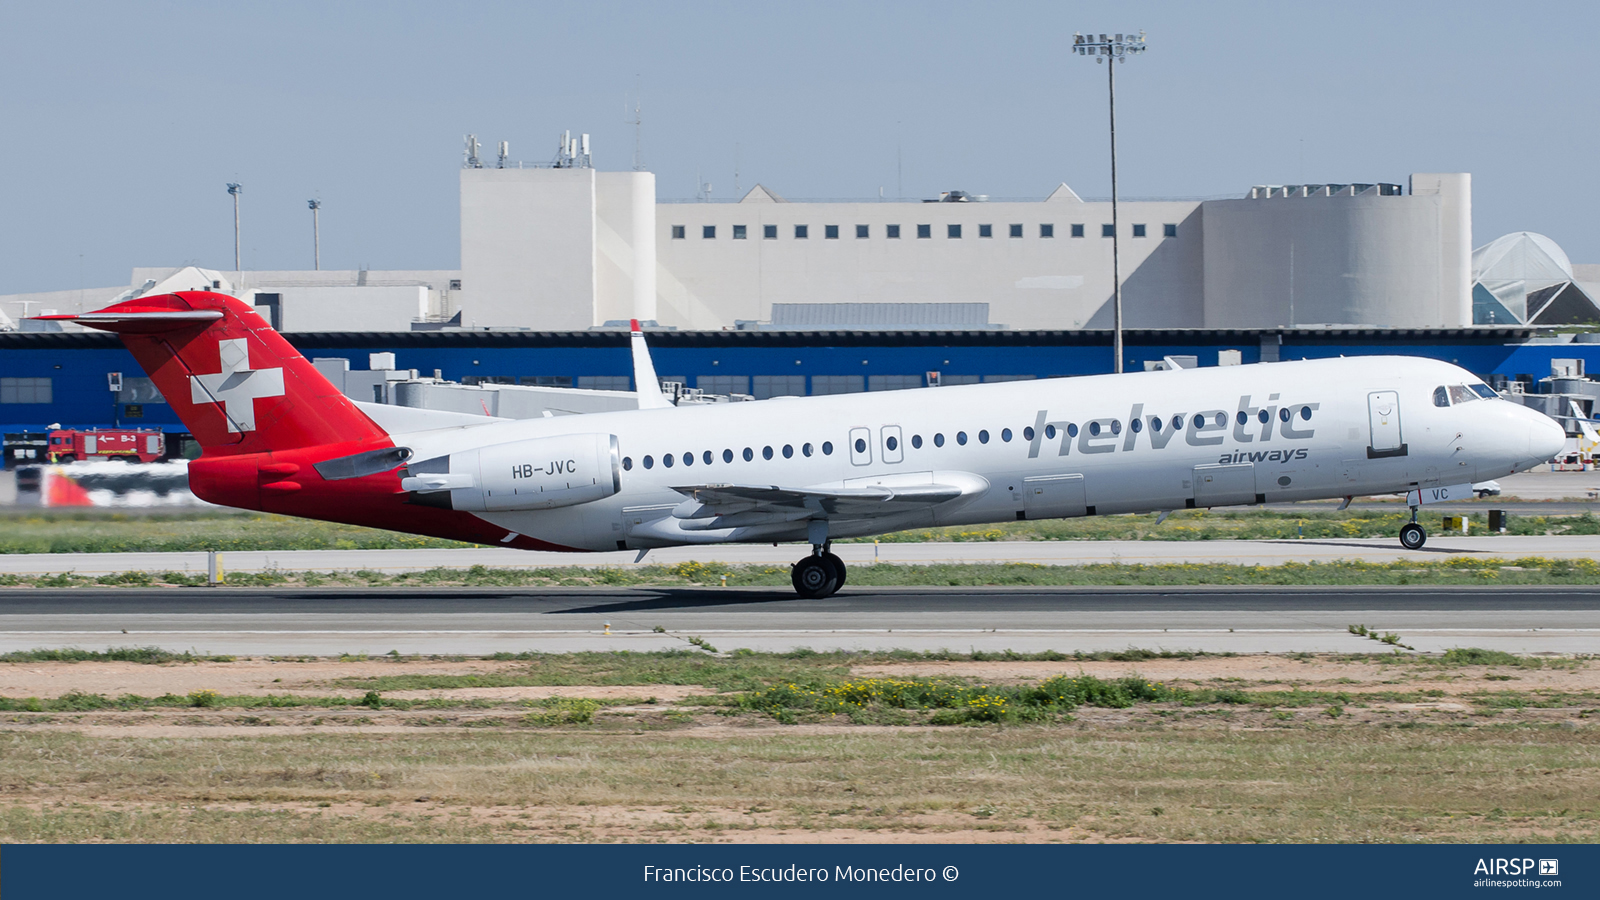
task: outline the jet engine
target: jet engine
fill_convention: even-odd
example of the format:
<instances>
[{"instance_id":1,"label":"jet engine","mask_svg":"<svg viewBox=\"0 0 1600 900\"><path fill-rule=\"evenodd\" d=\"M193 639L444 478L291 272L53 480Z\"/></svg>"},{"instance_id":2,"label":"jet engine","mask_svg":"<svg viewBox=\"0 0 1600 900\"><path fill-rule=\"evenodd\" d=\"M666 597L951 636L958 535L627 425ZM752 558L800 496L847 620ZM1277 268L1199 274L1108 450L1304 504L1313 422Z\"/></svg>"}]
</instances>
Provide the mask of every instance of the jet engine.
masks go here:
<instances>
[{"instance_id":1,"label":"jet engine","mask_svg":"<svg viewBox=\"0 0 1600 900\"><path fill-rule=\"evenodd\" d=\"M579 505L611 496L619 491L621 470L617 436L606 434L575 434L506 443L436 457L407 465L401 481L402 488L413 493L412 502L443 508L467 511L537 510Z\"/></svg>"}]
</instances>

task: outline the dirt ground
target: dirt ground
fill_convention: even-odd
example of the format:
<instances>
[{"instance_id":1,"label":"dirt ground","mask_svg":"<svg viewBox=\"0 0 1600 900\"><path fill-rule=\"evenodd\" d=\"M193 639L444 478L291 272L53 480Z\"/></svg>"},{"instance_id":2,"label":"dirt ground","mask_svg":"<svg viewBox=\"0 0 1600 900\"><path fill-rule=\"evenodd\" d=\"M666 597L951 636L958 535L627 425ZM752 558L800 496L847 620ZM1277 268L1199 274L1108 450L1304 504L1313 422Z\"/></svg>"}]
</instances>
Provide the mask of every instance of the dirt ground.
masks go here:
<instances>
[{"instance_id":1,"label":"dirt ground","mask_svg":"<svg viewBox=\"0 0 1600 900\"><path fill-rule=\"evenodd\" d=\"M438 701L428 706L175 707L0 713L0 841L281 840L711 841L866 843L1249 840L1500 840L1600 834L1600 660L1552 660L1541 666L1459 666L1375 657L1265 655L1140 661L912 661L855 666L853 676L960 678L994 684L1033 683L1059 674L1129 675L1194 689L1343 692L1346 704L1187 706L1170 703L1076 710L1070 723L1019 727L859 724L842 717L793 724L708 703L709 688L693 685L475 687L383 692L386 700ZM71 693L153 697L209 690L226 697L362 698L336 680L403 675L485 676L528 672L529 662L478 660L245 660L150 665L118 662L0 663L0 698L54 698ZM541 728L527 721L549 697L601 700L592 722ZM1485 695L1536 696L1558 691L1571 702L1484 705ZM1481 787L1498 766L1524 780L1503 797ZM1411 694L1404 703L1363 694Z\"/></svg>"},{"instance_id":2,"label":"dirt ground","mask_svg":"<svg viewBox=\"0 0 1600 900\"><path fill-rule=\"evenodd\" d=\"M1235 686L1243 688L1324 689L1350 692L1441 689L1453 693L1481 690L1600 690L1600 664L1527 668L1484 666L1446 667L1322 656L1299 658L1271 655L1125 662L934 661L855 666L850 672L859 677L943 677L972 679L995 684L1033 682L1064 673L1113 678L1131 674L1176 686ZM360 697L365 690L337 688L336 679L412 675L498 675L526 671L527 662L479 660L450 661L318 660L305 662L244 658L234 661L150 665L127 662L48 662L0 664L0 697L55 697L73 691L110 696L135 694L148 697L210 689L227 696L294 695ZM458 698L514 701L558 696L602 699L652 697L668 702L711 692L699 686L659 685L485 687L385 692L392 699Z\"/></svg>"}]
</instances>

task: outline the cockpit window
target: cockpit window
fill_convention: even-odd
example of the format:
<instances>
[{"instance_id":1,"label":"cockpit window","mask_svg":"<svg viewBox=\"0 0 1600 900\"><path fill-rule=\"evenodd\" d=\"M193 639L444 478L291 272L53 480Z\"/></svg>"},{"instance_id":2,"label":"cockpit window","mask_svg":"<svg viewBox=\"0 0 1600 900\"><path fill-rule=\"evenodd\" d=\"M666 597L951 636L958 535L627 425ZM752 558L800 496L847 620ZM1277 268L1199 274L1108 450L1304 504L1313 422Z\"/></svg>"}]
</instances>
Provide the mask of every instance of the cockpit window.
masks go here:
<instances>
[{"instance_id":1,"label":"cockpit window","mask_svg":"<svg viewBox=\"0 0 1600 900\"><path fill-rule=\"evenodd\" d=\"M1449 397L1449 393L1446 387L1441 385L1435 388L1432 395L1433 406L1444 408L1450 406Z\"/></svg>"},{"instance_id":2,"label":"cockpit window","mask_svg":"<svg viewBox=\"0 0 1600 900\"><path fill-rule=\"evenodd\" d=\"M1480 383L1475 383L1470 386L1472 390L1485 399L1499 399L1499 394L1486 384Z\"/></svg>"},{"instance_id":3,"label":"cockpit window","mask_svg":"<svg viewBox=\"0 0 1600 900\"><path fill-rule=\"evenodd\" d=\"M1454 404L1459 404L1479 399L1476 393L1464 385L1449 385L1450 401Z\"/></svg>"}]
</instances>

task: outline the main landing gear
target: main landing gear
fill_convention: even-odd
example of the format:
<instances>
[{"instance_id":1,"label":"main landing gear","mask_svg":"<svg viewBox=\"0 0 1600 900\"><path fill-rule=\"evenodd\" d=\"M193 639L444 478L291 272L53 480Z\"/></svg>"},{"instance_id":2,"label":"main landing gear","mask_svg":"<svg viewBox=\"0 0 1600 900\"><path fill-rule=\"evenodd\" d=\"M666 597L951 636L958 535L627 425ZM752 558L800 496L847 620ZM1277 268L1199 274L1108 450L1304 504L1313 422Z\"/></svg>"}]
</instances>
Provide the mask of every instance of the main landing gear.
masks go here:
<instances>
[{"instance_id":1,"label":"main landing gear","mask_svg":"<svg viewBox=\"0 0 1600 900\"><path fill-rule=\"evenodd\" d=\"M829 596L844 586L847 577L846 568L841 559L830 551L831 541L813 546L813 553L795 563L792 568L791 579L794 589L802 598L817 599Z\"/></svg>"},{"instance_id":2,"label":"main landing gear","mask_svg":"<svg viewBox=\"0 0 1600 900\"><path fill-rule=\"evenodd\" d=\"M1411 514L1411 522L1402 526L1399 532L1399 540L1404 548L1410 550L1420 549L1425 543L1427 535L1424 528L1416 522L1418 509L1414 506L1410 508Z\"/></svg>"}]
</instances>

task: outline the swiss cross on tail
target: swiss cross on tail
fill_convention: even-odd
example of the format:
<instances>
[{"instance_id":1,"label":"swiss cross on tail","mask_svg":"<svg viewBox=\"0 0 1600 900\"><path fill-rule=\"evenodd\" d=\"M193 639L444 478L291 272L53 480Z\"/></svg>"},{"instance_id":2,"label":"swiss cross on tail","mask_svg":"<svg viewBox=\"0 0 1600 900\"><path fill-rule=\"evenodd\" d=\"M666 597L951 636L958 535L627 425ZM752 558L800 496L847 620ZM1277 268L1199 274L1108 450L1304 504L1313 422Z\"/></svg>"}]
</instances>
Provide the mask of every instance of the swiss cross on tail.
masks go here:
<instances>
[{"instance_id":1,"label":"swiss cross on tail","mask_svg":"<svg viewBox=\"0 0 1600 900\"><path fill-rule=\"evenodd\" d=\"M191 401L196 404L214 402L222 407L230 434L256 430L254 401L258 399L285 396L283 371L281 367L255 370L249 367L247 339L232 339L218 341L221 369L220 373L190 376Z\"/></svg>"}]
</instances>

